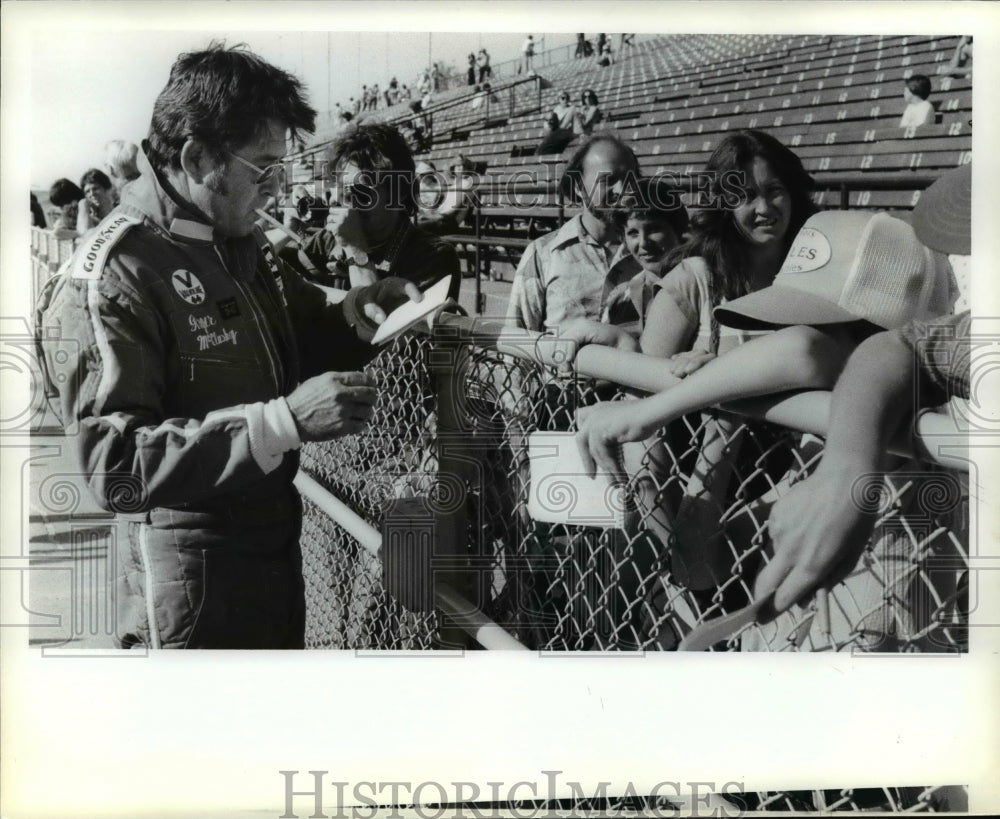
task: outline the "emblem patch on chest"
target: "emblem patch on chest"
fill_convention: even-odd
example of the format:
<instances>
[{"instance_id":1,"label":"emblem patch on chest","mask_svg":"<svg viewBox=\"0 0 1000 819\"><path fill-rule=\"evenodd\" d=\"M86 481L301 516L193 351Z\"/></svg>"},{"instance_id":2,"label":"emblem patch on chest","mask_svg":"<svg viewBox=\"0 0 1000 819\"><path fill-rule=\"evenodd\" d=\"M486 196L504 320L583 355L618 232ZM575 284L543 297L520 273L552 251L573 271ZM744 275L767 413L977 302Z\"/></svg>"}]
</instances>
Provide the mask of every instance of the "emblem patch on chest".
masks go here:
<instances>
[{"instance_id":1,"label":"emblem patch on chest","mask_svg":"<svg viewBox=\"0 0 1000 819\"><path fill-rule=\"evenodd\" d=\"M199 279L192 272L181 269L173 272L171 278L172 284L176 292L183 300L192 305L198 305L205 301L206 295L205 289Z\"/></svg>"}]
</instances>

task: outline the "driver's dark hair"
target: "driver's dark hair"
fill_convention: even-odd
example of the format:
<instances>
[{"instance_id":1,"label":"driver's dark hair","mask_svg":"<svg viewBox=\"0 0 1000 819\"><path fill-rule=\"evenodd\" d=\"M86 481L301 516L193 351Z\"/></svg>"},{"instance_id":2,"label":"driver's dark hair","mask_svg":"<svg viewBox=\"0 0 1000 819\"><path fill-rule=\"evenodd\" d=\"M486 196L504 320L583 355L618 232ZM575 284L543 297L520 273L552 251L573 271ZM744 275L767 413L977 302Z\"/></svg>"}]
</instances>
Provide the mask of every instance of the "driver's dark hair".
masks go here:
<instances>
[{"instance_id":1,"label":"driver's dark hair","mask_svg":"<svg viewBox=\"0 0 1000 819\"><path fill-rule=\"evenodd\" d=\"M300 132L314 133L316 112L309 104L302 84L299 79L267 62L241 45L228 48L214 41L206 50L181 54L173 64L167 84L155 102L148 137L150 162L156 169L179 168L181 150L187 139L193 136L202 139L210 150L221 157L224 150L233 150L248 143L263 133L267 120L272 118L289 128L294 141Z\"/></svg>"}]
</instances>

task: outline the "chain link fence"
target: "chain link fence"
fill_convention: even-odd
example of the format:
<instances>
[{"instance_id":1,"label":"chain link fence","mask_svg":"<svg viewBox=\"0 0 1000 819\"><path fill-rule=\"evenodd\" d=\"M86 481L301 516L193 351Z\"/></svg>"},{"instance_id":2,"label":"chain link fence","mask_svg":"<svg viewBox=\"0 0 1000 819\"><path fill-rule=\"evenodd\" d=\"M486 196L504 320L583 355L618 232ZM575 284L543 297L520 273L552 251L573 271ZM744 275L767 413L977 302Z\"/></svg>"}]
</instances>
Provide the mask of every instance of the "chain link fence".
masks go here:
<instances>
[{"instance_id":1,"label":"chain link fence","mask_svg":"<svg viewBox=\"0 0 1000 819\"><path fill-rule=\"evenodd\" d=\"M638 392L607 381L562 374L537 364L539 339L527 336L512 345L468 319L450 317L434 334L414 333L387 350L371 365L382 387L374 422L365 434L305 448L302 468L387 535L425 533L432 547L394 553L395 571L453 585L486 616L536 650L673 650L694 628L750 605L755 575L768 560L767 518L773 502L814 468L823 451L820 437L716 410L688 415L626 454L629 484L604 505L589 502L579 476L556 471L532 482L531 442L553 442L554 464L572 444L575 410L602 400L631 400ZM911 458L887 475L881 488L853 500L879 516L874 533L853 571L829 592L763 626L749 621L710 646L717 651L964 652L967 640L968 490L966 474ZM404 613L383 586L380 561L359 554L350 541L308 510L303 540L310 590L310 645L384 648L438 646L442 612ZM411 499L408 514L398 514L402 499Z\"/></svg>"},{"instance_id":2,"label":"chain link fence","mask_svg":"<svg viewBox=\"0 0 1000 819\"><path fill-rule=\"evenodd\" d=\"M672 650L697 626L741 609L752 600L753 578L768 558L766 525L771 503L815 466L822 452L821 439L791 429L717 411L692 414L670 425L629 455L629 485L614 504L583 505L578 475L551 474L537 487L535 502L555 523L528 513L531 492L529 446L533 433L572 433L576 409L602 400L629 400L639 392L605 380L563 375L539 363L545 341L526 333L513 342L486 324L450 315L434 332L408 333L369 366L381 386L374 422L361 435L303 447L302 469L394 543L392 550L368 549L306 499L302 546L308 597L307 642L311 647L420 649L475 645L454 624L436 605L436 586L447 584L482 615L509 631L527 648L542 650ZM875 533L851 574L831 591L763 626L749 622L710 648L729 651L856 650L886 652L964 652L967 643L969 491L966 473L911 459L886 477L881 491L854 501L880 514ZM32 230L33 281L37 288L66 258L73 245Z\"/></svg>"}]
</instances>

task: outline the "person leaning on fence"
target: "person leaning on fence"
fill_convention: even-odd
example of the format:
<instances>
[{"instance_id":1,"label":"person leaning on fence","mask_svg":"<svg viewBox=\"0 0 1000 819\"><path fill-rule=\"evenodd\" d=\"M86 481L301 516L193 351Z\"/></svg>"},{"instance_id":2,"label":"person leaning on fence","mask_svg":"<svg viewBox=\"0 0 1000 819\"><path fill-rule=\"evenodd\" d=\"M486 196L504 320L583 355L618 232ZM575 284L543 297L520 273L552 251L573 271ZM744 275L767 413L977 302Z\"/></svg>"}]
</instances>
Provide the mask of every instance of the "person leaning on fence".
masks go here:
<instances>
[{"instance_id":1,"label":"person leaning on fence","mask_svg":"<svg viewBox=\"0 0 1000 819\"><path fill-rule=\"evenodd\" d=\"M36 195L32 192L30 195L30 209L32 221L32 227L43 229L47 227L45 215Z\"/></svg>"},{"instance_id":2,"label":"person leaning on fence","mask_svg":"<svg viewBox=\"0 0 1000 819\"><path fill-rule=\"evenodd\" d=\"M829 588L854 569L877 521L873 509L863 509L856 499L870 496L882 481L889 440L922 408L943 404L953 397L969 399L971 314L967 311L913 323L869 337L851 356L833 391L827 437L823 457L814 473L791 488L771 509L769 527L774 555L757 579L755 593L759 600L773 594L772 612L782 613L794 604L803 602L819 587ZM917 237L929 248L953 256L971 253L971 164L945 174L923 194L914 211L912 221Z\"/></svg>"},{"instance_id":3,"label":"person leaning on fence","mask_svg":"<svg viewBox=\"0 0 1000 819\"><path fill-rule=\"evenodd\" d=\"M535 240L525 249L515 273L507 314L508 324L534 331L553 330L572 317L600 320L609 293L617 286L637 274L641 269L621 240L619 219L622 208L619 200L627 185L638 178L639 166L634 151L611 133L601 133L590 138L578 148L569 161L560 183L563 195L569 201L582 203L583 210L556 230Z\"/></svg>"},{"instance_id":4,"label":"person leaning on fence","mask_svg":"<svg viewBox=\"0 0 1000 819\"><path fill-rule=\"evenodd\" d=\"M313 266L329 272L331 278L320 283L355 286L370 284L389 277L398 277L414 283L423 290L444 278L450 278L449 297L457 300L461 281L458 255L452 245L431 235L413 223L418 210L417 187L414 159L402 135L391 125L375 123L348 126L335 141L328 152L327 163L340 196L340 204L331 206L326 228L316 233L303 249Z\"/></svg>"},{"instance_id":5,"label":"person leaning on fence","mask_svg":"<svg viewBox=\"0 0 1000 819\"><path fill-rule=\"evenodd\" d=\"M474 182L471 164L459 155L453 162L447 173L439 172L432 163L424 161L417 163L416 172L419 189L416 222L419 227L433 235L442 236L456 233L468 214L472 203Z\"/></svg>"},{"instance_id":6,"label":"person leaning on fence","mask_svg":"<svg viewBox=\"0 0 1000 819\"><path fill-rule=\"evenodd\" d=\"M831 211L812 215L795 239L773 285L716 308L716 319L726 325L765 333L719 356L663 392L637 401L602 404L578 410L578 444L589 471L599 467L615 475L621 474L617 450L623 442L644 440L667 423L697 409L750 397L798 389L830 389L856 345L877 331L948 312L955 294L947 259L924 248L908 224L883 213ZM729 533L706 540L704 518L690 531L675 522L672 567L675 578L692 591L723 585L739 555L732 553L726 541L740 537ZM749 544L736 542L733 547L739 552ZM744 560L740 571L750 571Z\"/></svg>"},{"instance_id":7,"label":"person leaning on fence","mask_svg":"<svg viewBox=\"0 0 1000 819\"><path fill-rule=\"evenodd\" d=\"M617 218L624 246L641 269L637 274L614 287L608 294L599 320L580 318L566 320L558 328L559 338L574 342L576 348L585 344L597 344L637 351L646 316L669 259L688 231L690 217L680 198L680 192L667 178L639 178L622 197L621 208Z\"/></svg>"},{"instance_id":8,"label":"person leaning on fence","mask_svg":"<svg viewBox=\"0 0 1000 819\"><path fill-rule=\"evenodd\" d=\"M645 355L670 359L672 375L683 378L717 355L749 340L755 334L719 326L712 308L773 282L793 239L815 208L809 195L813 184L797 156L768 133L742 130L726 137L716 148L705 167L712 178L704 200L692 216L689 238L662 262L669 272L653 285L655 295L644 316L639 348ZM718 508L726 506L730 472L753 454L740 455L744 426L730 419L699 414L668 429L664 444L649 442L649 470L639 485L647 512L647 524L666 543L680 519L690 531L716 532ZM629 349L630 338L616 327L606 327L602 334L580 335L587 328L571 327L567 336L578 343L597 343ZM688 477L682 490L670 484L670 477L680 466L672 452L688 450L691 427L699 430L695 462L682 464ZM754 428L755 435L768 436L766 428ZM783 470L785 465L774 463L771 468ZM671 492L663 493L659 488L669 485ZM729 194L735 187L738 197Z\"/></svg>"},{"instance_id":9,"label":"person leaning on fence","mask_svg":"<svg viewBox=\"0 0 1000 819\"><path fill-rule=\"evenodd\" d=\"M140 178L131 183L97 239L82 244L64 273L52 278L37 307L41 358L59 397L59 416L74 432L71 441L82 473L101 506L118 514L128 527L117 540L116 641L120 647L183 648L302 648L304 641L304 589L299 539L303 507L293 484L301 443L357 433L370 419L376 394L370 378L357 370L376 354L368 342L387 311L420 294L411 284L394 279L351 291L340 305L329 304L323 292L282 267L254 220L276 185L289 133L313 132L315 116L297 79L246 50L213 44L207 50L179 55L155 104L148 138L139 157ZM68 351L46 343L55 337L71 343Z\"/></svg>"}]
</instances>

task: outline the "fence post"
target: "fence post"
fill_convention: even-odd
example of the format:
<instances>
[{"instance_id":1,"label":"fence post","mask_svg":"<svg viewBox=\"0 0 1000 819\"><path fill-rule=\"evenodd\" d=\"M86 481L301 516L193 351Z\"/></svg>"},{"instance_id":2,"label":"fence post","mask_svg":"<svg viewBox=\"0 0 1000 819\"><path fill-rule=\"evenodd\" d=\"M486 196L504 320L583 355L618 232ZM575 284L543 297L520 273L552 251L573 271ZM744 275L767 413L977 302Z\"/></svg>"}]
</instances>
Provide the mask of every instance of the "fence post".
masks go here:
<instances>
[{"instance_id":1,"label":"fence post","mask_svg":"<svg viewBox=\"0 0 1000 819\"><path fill-rule=\"evenodd\" d=\"M470 347L467 339L456 327L440 327L435 330L433 343L428 348L428 366L432 374L437 398L437 428L435 438L437 461L437 491L434 500L437 534L433 549L432 565L436 584L446 583L474 607L481 609L488 600L488 587L481 576L480 564L470 552L470 505L469 488L480 475L468 432L467 403L463 398L470 359ZM445 647L471 648L475 644L464 630L443 613L440 638Z\"/></svg>"},{"instance_id":2,"label":"fence post","mask_svg":"<svg viewBox=\"0 0 1000 819\"><path fill-rule=\"evenodd\" d=\"M475 291L477 312L482 314L482 306L481 301L482 297L481 286L482 277L481 254L482 220L481 210L483 202L479 201L475 203L474 218L475 235L476 239L474 253L475 275Z\"/></svg>"}]
</instances>

